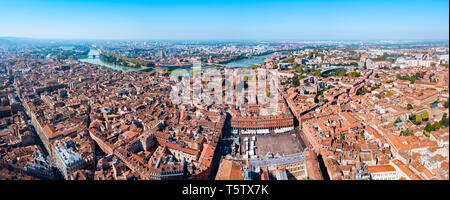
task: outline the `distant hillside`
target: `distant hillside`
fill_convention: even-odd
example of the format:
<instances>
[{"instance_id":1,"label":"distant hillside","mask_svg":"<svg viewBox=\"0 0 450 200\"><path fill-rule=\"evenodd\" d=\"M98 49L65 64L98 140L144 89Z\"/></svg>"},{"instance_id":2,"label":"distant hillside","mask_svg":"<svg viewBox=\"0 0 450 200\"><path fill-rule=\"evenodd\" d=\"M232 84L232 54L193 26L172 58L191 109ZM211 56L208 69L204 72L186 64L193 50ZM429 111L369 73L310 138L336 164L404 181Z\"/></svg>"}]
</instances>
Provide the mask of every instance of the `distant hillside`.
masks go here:
<instances>
[{"instance_id":1,"label":"distant hillside","mask_svg":"<svg viewBox=\"0 0 450 200\"><path fill-rule=\"evenodd\" d=\"M10 39L2 38L0 36L0 46L11 46L16 44L15 42L8 40Z\"/></svg>"},{"instance_id":2,"label":"distant hillside","mask_svg":"<svg viewBox=\"0 0 450 200\"><path fill-rule=\"evenodd\" d=\"M59 44L65 44L65 41L62 41L50 39L38 39L34 38L18 37L14 37L0 36L0 46L15 46L22 47L32 45L38 45Z\"/></svg>"}]
</instances>

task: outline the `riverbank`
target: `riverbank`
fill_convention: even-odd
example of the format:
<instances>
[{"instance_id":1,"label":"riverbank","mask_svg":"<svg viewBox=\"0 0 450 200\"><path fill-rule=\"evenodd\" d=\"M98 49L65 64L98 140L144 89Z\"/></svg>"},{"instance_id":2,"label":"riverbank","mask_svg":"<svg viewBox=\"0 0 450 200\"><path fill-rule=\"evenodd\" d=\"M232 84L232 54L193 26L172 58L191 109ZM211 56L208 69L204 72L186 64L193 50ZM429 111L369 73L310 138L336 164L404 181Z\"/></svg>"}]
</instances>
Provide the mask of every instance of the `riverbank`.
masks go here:
<instances>
[{"instance_id":1,"label":"riverbank","mask_svg":"<svg viewBox=\"0 0 450 200\"><path fill-rule=\"evenodd\" d=\"M260 54L249 56L239 56L233 59L230 59L230 60L218 63L218 65L223 65L226 67L238 67L236 66L244 67L248 67L254 64L263 63L266 59L267 57L272 56L272 55L277 52L272 51L268 51Z\"/></svg>"},{"instance_id":2,"label":"riverbank","mask_svg":"<svg viewBox=\"0 0 450 200\"><path fill-rule=\"evenodd\" d=\"M264 52L264 53L252 56L241 56L225 61L217 63L211 64L206 64L202 63L202 67L205 68L211 68L238 67L248 67L254 64L263 63L267 57L271 56L275 53L277 53L273 51L268 51L270 52ZM156 65L156 67L161 68L165 68L169 71L171 71L179 69L187 69L185 70L191 69L193 65L191 63L191 65L169 66L160 66Z\"/></svg>"},{"instance_id":3,"label":"riverbank","mask_svg":"<svg viewBox=\"0 0 450 200\"><path fill-rule=\"evenodd\" d=\"M114 70L125 72L136 71L150 70L154 68L151 67L147 68L135 68L123 66L122 65L110 64L105 62L100 59L101 52L98 51L100 50L95 49L91 49L89 53L88 54L88 58L80 59L77 60L81 62L86 62L91 64L100 65L111 69Z\"/></svg>"},{"instance_id":4,"label":"riverbank","mask_svg":"<svg viewBox=\"0 0 450 200\"><path fill-rule=\"evenodd\" d=\"M121 66L129 68L141 69L146 68L154 67L154 63L148 61L132 58L122 56L113 54L101 53L99 57L100 60L105 63L115 65Z\"/></svg>"},{"instance_id":5,"label":"riverbank","mask_svg":"<svg viewBox=\"0 0 450 200\"><path fill-rule=\"evenodd\" d=\"M91 49L88 55L88 58L78 59L81 62L86 62L91 64L100 65L107 67L111 69L120 71L124 72L135 71L141 71L148 72L158 68L162 68L171 71L179 69L187 69L185 70L191 69L193 65L180 65L164 66L160 66L156 64L154 67L136 68L119 65L113 63L109 63L104 61L100 58L101 53L95 49ZM268 51L257 55L247 56L239 56L233 59L232 59L218 63L212 64L202 64L202 67L206 68L223 67L248 67L252 65L265 62L266 58L273 55L277 51Z\"/></svg>"}]
</instances>

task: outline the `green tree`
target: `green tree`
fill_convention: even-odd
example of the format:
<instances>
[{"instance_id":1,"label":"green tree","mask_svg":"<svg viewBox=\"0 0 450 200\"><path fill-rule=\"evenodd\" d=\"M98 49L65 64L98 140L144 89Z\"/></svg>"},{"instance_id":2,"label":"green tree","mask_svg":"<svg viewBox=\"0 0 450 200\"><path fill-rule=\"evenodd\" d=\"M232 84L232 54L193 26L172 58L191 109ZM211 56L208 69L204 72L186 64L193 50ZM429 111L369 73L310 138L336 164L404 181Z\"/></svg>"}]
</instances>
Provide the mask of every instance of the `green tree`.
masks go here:
<instances>
[{"instance_id":1,"label":"green tree","mask_svg":"<svg viewBox=\"0 0 450 200\"><path fill-rule=\"evenodd\" d=\"M415 133L411 130L403 130L400 132L400 136L413 136L414 134Z\"/></svg>"},{"instance_id":2,"label":"green tree","mask_svg":"<svg viewBox=\"0 0 450 200\"><path fill-rule=\"evenodd\" d=\"M418 114L415 114L415 122L413 122L417 125L421 123L422 121L422 116Z\"/></svg>"},{"instance_id":3,"label":"green tree","mask_svg":"<svg viewBox=\"0 0 450 200\"><path fill-rule=\"evenodd\" d=\"M422 120L427 121L428 121L429 117L429 115L427 111L424 111L424 113L423 111L421 115L422 119Z\"/></svg>"},{"instance_id":4,"label":"green tree","mask_svg":"<svg viewBox=\"0 0 450 200\"><path fill-rule=\"evenodd\" d=\"M347 71L345 70L338 70L337 75L340 76L345 76L347 73Z\"/></svg>"},{"instance_id":5,"label":"green tree","mask_svg":"<svg viewBox=\"0 0 450 200\"><path fill-rule=\"evenodd\" d=\"M303 67L301 64L300 66L295 68L296 71L300 73L301 72L303 72Z\"/></svg>"},{"instance_id":6,"label":"green tree","mask_svg":"<svg viewBox=\"0 0 450 200\"><path fill-rule=\"evenodd\" d=\"M441 125L439 121L435 121L432 126L433 126L433 131L436 131L440 129Z\"/></svg>"},{"instance_id":7,"label":"green tree","mask_svg":"<svg viewBox=\"0 0 450 200\"><path fill-rule=\"evenodd\" d=\"M407 110L409 110L413 109L413 106L411 104L407 104Z\"/></svg>"},{"instance_id":8,"label":"green tree","mask_svg":"<svg viewBox=\"0 0 450 200\"><path fill-rule=\"evenodd\" d=\"M430 132L429 132L425 130L424 129L423 134L424 136L429 137L430 137Z\"/></svg>"},{"instance_id":9,"label":"green tree","mask_svg":"<svg viewBox=\"0 0 450 200\"><path fill-rule=\"evenodd\" d=\"M247 68L251 69L255 69L259 67L259 65L253 64Z\"/></svg>"},{"instance_id":10,"label":"green tree","mask_svg":"<svg viewBox=\"0 0 450 200\"><path fill-rule=\"evenodd\" d=\"M350 72L349 75L351 77L360 77L361 76L359 72L353 71L355 72Z\"/></svg>"},{"instance_id":11,"label":"green tree","mask_svg":"<svg viewBox=\"0 0 450 200\"><path fill-rule=\"evenodd\" d=\"M295 75L295 76L292 77L292 86L295 87L299 86L300 82L299 84L299 77Z\"/></svg>"},{"instance_id":12,"label":"green tree","mask_svg":"<svg viewBox=\"0 0 450 200\"><path fill-rule=\"evenodd\" d=\"M440 121L440 125L444 127L448 127L449 125L449 118L447 117L447 113L444 113Z\"/></svg>"},{"instance_id":13,"label":"green tree","mask_svg":"<svg viewBox=\"0 0 450 200\"><path fill-rule=\"evenodd\" d=\"M367 88L364 87L362 88L361 89L357 91L357 95L362 96L363 96L367 93L371 93L370 92Z\"/></svg>"},{"instance_id":14,"label":"green tree","mask_svg":"<svg viewBox=\"0 0 450 200\"><path fill-rule=\"evenodd\" d=\"M143 158L145 158L145 153L143 152L139 152L138 155Z\"/></svg>"},{"instance_id":15,"label":"green tree","mask_svg":"<svg viewBox=\"0 0 450 200\"><path fill-rule=\"evenodd\" d=\"M408 118L412 123L415 123L416 117L416 115L414 114L410 114Z\"/></svg>"},{"instance_id":16,"label":"green tree","mask_svg":"<svg viewBox=\"0 0 450 200\"><path fill-rule=\"evenodd\" d=\"M432 125L430 125L432 124L428 122L425 127L424 130L428 132L430 132L434 131L434 129Z\"/></svg>"},{"instance_id":17,"label":"green tree","mask_svg":"<svg viewBox=\"0 0 450 200\"><path fill-rule=\"evenodd\" d=\"M397 118L394 123L399 123L403 121L399 118Z\"/></svg>"},{"instance_id":18,"label":"green tree","mask_svg":"<svg viewBox=\"0 0 450 200\"><path fill-rule=\"evenodd\" d=\"M314 76L321 76L321 72L318 70L317 69L314 73Z\"/></svg>"}]
</instances>

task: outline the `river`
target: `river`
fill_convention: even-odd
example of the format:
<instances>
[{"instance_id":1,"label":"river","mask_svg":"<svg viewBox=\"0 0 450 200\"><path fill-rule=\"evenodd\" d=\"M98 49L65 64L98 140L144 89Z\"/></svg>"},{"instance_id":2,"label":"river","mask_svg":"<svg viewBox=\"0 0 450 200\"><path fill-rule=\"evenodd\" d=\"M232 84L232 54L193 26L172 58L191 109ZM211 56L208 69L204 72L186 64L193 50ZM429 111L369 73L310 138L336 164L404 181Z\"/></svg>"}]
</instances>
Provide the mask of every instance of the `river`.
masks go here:
<instances>
[{"instance_id":1,"label":"river","mask_svg":"<svg viewBox=\"0 0 450 200\"><path fill-rule=\"evenodd\" d=\"M246 58L234 61L224 64L225 67L248 67L254 64L262 63L265 62L266 58L271 56L275 53L271 53L269 54L257 56L253 56Z\"/></svg>"},{"instance_id":2,"label":"river","mask_svg":"<svg viewBox=\"0 0 450 200\"><path fill-rule=\"evenodd\" d=\"M100 65L116 70L123 71L123 72L134 71L142 70L143 69L130 68L118 65L114 65L106 63L102 61L101 61L99 57L100 53L99 51L95 49L91 49L89 53L88 54L88 58L83 59L79 59L79 61L86 62L93 64ZM253 56L246 58L241 59L224 64L220 65L222 66L227 67L248 67L254 64L263 63L267 57L273 56L274 52L269 54L257 56ZM176 68L170 68L170 70L174 70Z\"/></svg>"},{"instance_id":3,"label":"river","mask_svg":"<svg viewBox=\"0 0 450 200\"><path fill-rule=\"evenodd\" d=\"M104 62L100 60L99 56L100 54L98 50L92 49L91 49L88 54L88 58L83 59L79 59L79 61L91 63L92 64L101 65L112 69L115 70L126 72L131 71L135 71L142 70L139 68L131 68L118 65L109 64Z\"/></svg>"}]
</instances>

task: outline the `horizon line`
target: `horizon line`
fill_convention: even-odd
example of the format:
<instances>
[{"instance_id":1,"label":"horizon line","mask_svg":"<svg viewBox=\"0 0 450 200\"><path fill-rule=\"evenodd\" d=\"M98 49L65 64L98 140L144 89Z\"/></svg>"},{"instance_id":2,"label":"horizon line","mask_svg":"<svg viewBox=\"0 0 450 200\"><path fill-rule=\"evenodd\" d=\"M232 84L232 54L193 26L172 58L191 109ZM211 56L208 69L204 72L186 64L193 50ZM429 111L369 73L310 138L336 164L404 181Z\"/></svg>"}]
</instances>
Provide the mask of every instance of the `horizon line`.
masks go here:
<instances>
[{"instance_id":1,"label":"horizon line","mask_svg":"<svg viewBox=\"0 0 450 200\"><path fill-rule=\"evenodd\" d=\"M0 34L0 38L28 39L39 40L66 40L71 41L75 40L82 41L96 41L94 40L101 41L284 41L299 42L322 41L357 41L355 42L364 41L385 41L406 42L429 41L449 41L450 38L440 39L281 39L247 39L243 38L239 39L229 39L223 38L209 39L205 39L173 38L134 38L136 39L128 38L109 38L105 39L93 38L77 38L63 37L59 38L49 37L45 37L11 36L1 36Z\"/></svg>"}]
</instances>

